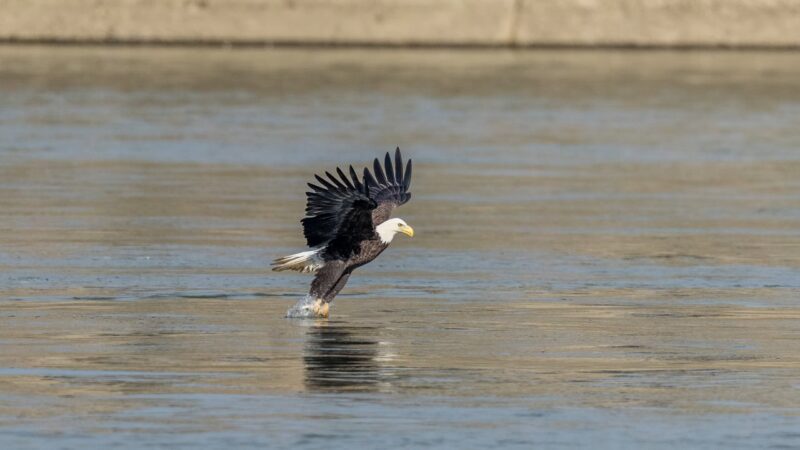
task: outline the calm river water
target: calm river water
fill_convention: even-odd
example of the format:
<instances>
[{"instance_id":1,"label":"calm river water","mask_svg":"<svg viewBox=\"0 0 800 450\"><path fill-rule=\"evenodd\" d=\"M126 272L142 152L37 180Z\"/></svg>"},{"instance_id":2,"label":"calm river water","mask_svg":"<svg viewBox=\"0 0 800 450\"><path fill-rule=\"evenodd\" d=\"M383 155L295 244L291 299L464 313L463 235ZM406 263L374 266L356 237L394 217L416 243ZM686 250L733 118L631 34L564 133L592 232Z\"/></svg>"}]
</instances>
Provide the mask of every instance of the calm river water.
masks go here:
<instances>
[{"instance_id":1,"label":"calm river water","mask_svg":"<svg viewBox=\"0 0 800 450\"><path fill-rule=\"evenodd\" d=\"M72 449L162 447L210 448L509 447L678 448L797 447L800 437L800 53L422 51L28 47L0 48L0 447ZM401 235L377 261L357 271L335 303L329 321L284 320L285 310L306 293L310 277L268 271L270 259L304 249L300 225L306 185L313 173L351 163L360 167L398 145L415 161L412 201L396 212L417 230L413 240Z\"/></svg>"}]
</instances>

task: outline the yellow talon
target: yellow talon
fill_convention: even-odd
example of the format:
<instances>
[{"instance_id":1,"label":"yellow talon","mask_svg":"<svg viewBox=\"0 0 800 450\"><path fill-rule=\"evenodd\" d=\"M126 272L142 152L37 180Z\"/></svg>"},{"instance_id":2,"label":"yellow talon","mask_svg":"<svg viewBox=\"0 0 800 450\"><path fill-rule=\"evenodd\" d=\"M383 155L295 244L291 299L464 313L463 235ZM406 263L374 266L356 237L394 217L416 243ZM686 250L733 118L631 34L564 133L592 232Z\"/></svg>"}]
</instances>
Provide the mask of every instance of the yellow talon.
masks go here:
<instances>
[{"instance_id":1,"label":"yellow talon","mask_svg":"<svg viewBox=\"0 0 800 450\"><path fill-rule=\"evenodd\" d=\"M313 305L312 309L316 317L325 318L329 318L329 303L322 300L318 298Z\"/></svg>"}]
</instances>

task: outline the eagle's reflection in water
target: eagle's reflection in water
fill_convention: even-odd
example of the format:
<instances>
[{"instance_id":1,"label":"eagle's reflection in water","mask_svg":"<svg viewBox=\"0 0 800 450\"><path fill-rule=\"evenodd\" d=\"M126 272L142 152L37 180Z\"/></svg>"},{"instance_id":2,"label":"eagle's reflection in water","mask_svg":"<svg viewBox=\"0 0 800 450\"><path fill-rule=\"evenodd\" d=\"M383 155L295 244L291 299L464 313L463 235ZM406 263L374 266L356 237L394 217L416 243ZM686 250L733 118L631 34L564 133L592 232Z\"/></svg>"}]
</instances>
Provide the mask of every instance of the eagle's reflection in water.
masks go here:
<instances>
[{"instance_id":1,"label":"eagle's reflection in water","mask_svg":"<svg viewBox=\"0 0 800 450\"><path fill-rule=\"evenodd\" d=\"M330 392L344 391L351 392L368 392L382 390L390 386L390 373L381 365L386 359L386 355L381 355L381 343L376 339L377 327L356 327L324 321L316 323L308 329L304 354L305 370L305 385L308 390Z\"/></svg>"}]
</instances>

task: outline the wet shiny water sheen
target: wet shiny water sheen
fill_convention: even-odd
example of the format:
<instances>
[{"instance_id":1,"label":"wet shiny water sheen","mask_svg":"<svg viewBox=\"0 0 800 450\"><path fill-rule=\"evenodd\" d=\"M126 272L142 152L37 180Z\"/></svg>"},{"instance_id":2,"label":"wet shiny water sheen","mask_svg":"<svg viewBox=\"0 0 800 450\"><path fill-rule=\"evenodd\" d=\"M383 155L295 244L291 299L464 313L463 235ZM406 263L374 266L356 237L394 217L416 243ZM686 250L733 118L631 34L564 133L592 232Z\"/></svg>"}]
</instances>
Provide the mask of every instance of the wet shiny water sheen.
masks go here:
<instances>
[{"instance_id":1,"label":"wet shiny water sheen","mask_svg":"<svg viewBox=\"0 0 800 450\"><path fill-rule=\"evenodd\" d=\"M328 448L448 446L458 448L592 445L596 448L781 447L800 443L800 58L794 53L501 52L112 49L9 47L0 49L0 448L94 448L155 446ZM303 191L311 173L343 163L363 164L398 144L415 160L413 200L397 213L416 229L416 238L399 237L377 261L359 270L333 305L330 321L284 320L285 310L307 291L308 276L268 272L270 259L302 249Z\"/></svg>"}]
</instances>

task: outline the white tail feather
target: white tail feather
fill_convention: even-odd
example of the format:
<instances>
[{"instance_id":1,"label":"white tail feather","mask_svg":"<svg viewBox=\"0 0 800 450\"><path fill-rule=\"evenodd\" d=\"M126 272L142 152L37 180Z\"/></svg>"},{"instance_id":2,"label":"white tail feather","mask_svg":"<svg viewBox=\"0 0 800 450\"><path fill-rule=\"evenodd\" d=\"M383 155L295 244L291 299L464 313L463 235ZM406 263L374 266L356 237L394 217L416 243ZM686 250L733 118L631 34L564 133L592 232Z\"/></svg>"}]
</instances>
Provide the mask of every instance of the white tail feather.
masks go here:
<instances>
[{"instance_id":1,"label":"white tail feather","mask_svg":"<svg viewBox=\"0 0 800 450\"><path fill-rule=\"evenodd\" d=\"M324 261L321 255L323 248L317 248L311 250L278 258L273 261L273 271L282 271L291 270L298 271L302 273L314 273L324 265Z\"/></svg>"}]
</instances>

